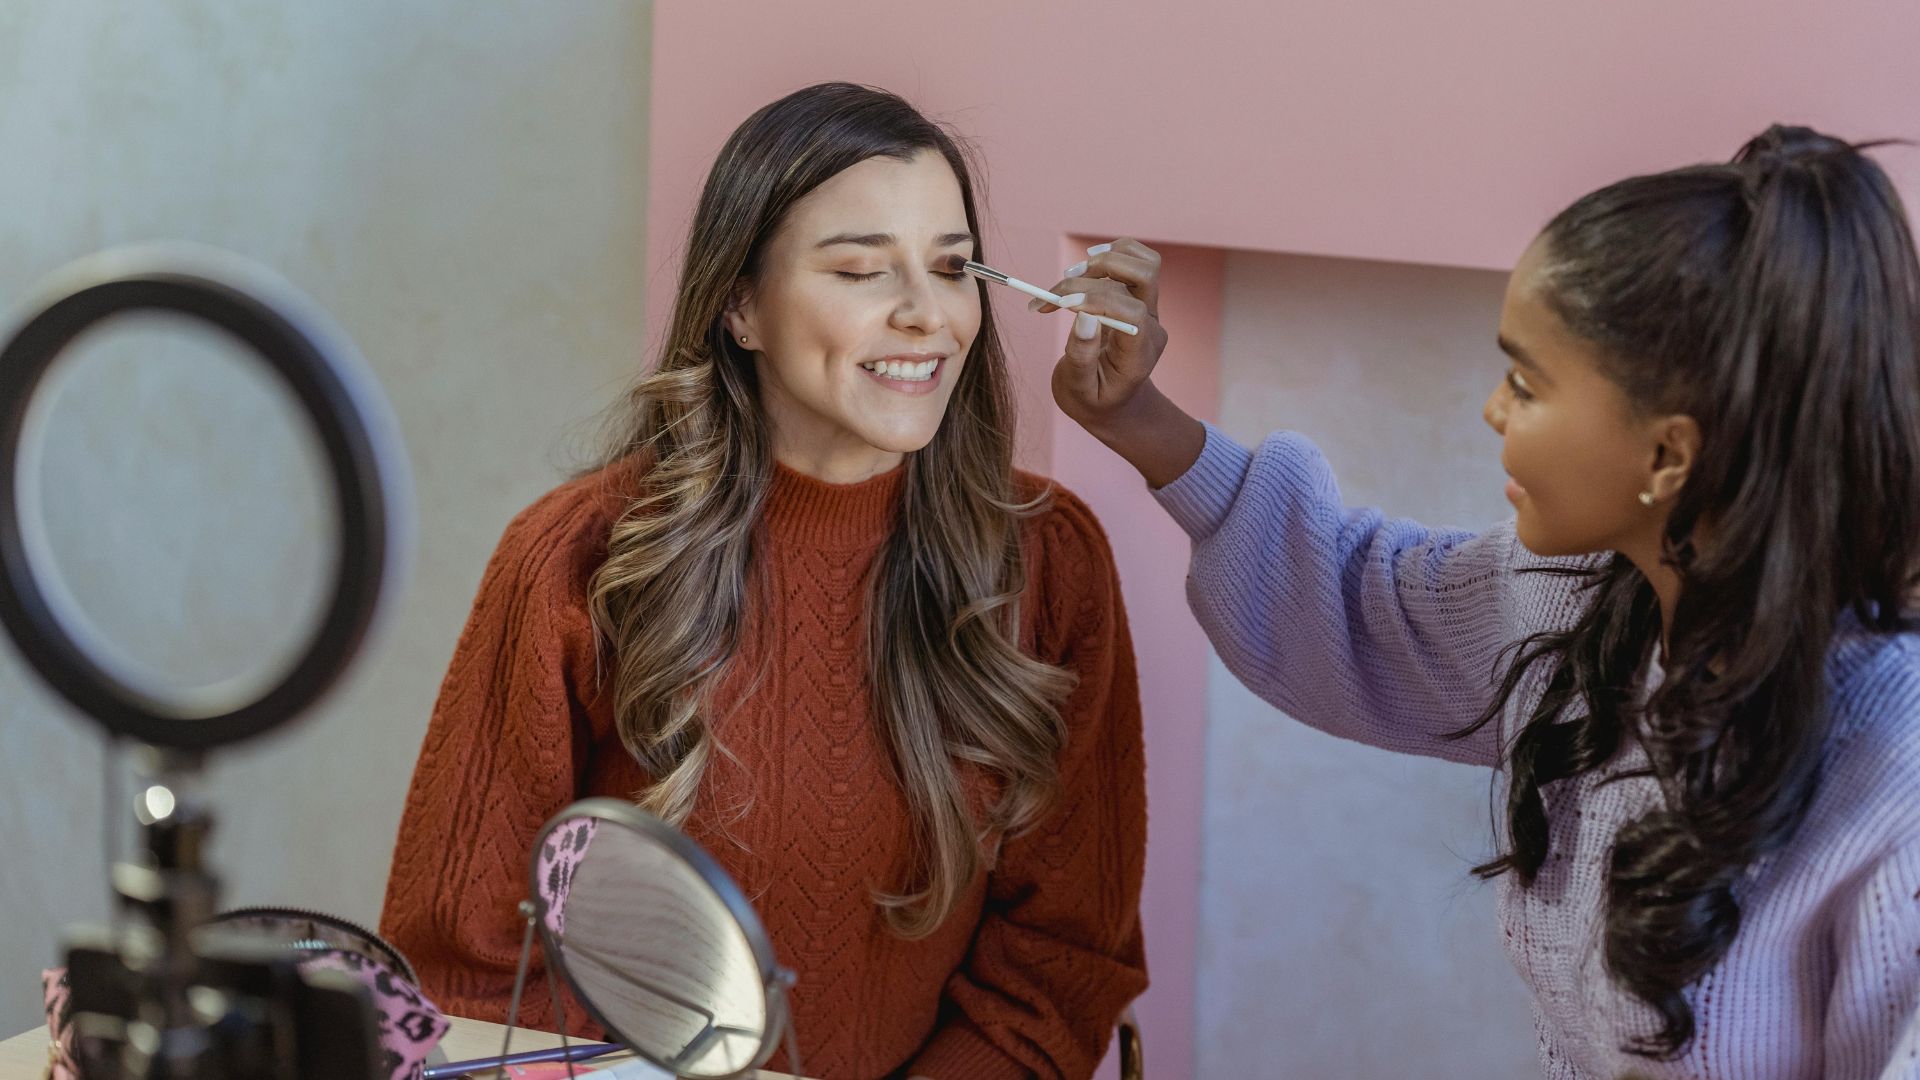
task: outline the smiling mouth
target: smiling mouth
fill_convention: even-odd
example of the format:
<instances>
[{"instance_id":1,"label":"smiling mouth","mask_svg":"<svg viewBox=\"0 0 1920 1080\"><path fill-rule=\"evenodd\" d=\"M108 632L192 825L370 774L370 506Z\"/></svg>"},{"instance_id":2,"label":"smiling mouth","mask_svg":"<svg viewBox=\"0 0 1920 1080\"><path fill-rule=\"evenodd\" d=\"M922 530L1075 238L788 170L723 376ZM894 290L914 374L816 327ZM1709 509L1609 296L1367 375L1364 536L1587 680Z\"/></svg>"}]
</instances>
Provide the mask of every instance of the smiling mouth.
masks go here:
<instances>
[{"instance_id":1,"label":"smiling mouth","mask_svg":"<svg viewBox=\"0 0 1920 1080\"><path fill-rule=\"evenodd\" d=\"M911 360L887 359L865 362L859 366L873 374L892 380L904 382L930 382L938 370L943 357L932 357L924 360L915 361Z\"/></svg>"}]
</instances>

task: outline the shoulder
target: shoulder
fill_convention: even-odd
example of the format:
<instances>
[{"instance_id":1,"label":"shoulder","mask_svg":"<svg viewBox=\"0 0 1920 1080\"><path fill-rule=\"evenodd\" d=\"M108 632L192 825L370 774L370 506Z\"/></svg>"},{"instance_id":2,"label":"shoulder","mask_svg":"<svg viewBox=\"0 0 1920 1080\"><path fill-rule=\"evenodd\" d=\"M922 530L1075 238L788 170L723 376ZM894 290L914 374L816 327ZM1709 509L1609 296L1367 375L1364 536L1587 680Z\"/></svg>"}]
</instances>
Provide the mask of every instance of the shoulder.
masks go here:
<instances>
[{"instance_id":1,"label":"shoulder","mask_svg":"<svg viewBox=\"0 0 1920 1080\"><path fill-rule=\"evenodd\" d=\"M1832 730L1822 783L1827 793L1862 805L1862 812L1890 830L1889 842L1920 845L1920 713L1920 633L1877 634L1845 630L1837 637L1828 668Z\"/></svg>"},{"instance_id":2,"label":"shoulder","mask_svg":"<svg viewBox=\"0 0 1920 1080\"><path fill-rule=\"evenodd\" d=\"M1535 554L1518 539L1515 519L1509 518L1476 540L1495 553L1496 564L1506 580L1505 603L1510 621L1509 636L1517 642L1537 634L1565 632L1577 624L1595 602L1595 586L1606 573L1614 557L1606 553L1552 557Z\"/></svg>"},{"instance_id":3,"label":"shoulder","mask_svg":"<svg viewBox=\"0 0 1920 1080\"><path fill-rule=\"evenodd\" d=\"M1074 492L1050 477L1015 469L1013 487L1017 500L1034 505L1034 511L1028 521L1029 529L1037 529L1051 542L1094 544L1104 551L1107 547L1106 536L1097 517L1087 503Z\"/></svg>"},{"instance_id":4,"label":"shoulder","mask_svg":"<svg viewBox=\"0 0 1920 1080\"><path fill-rule=\"evenodd\" d=\"M628 504L638 469L623 461L567 481L548 491L514 516L504 529L487 571L488 582L511 583L545 599L574 601L584 606L590 580L606 558L608 540L613 526Z\"/></svg>"},{"instance_id":5,"label":"shoulder","mask_svg":"<svg viewBox=\"0 0 1920 1080\"><path fill-rule=\"evenodd\" d=\"M1105 528L1089 506L1072 491L1046 477L1024 472L1015 472L1016 499L1030 505L1020 525L1028 589L1021 605L1034 634L1034 645L1042 655L1053 656L1072 650L1074 641L1111 636L1124 630L1124 610L1115 561Z\"/></svg>"},{"instance_id":6,"label":"shoulder","mask_svg":"<svg viewBox=\"0 0 1920 1080\"><path fill-rule=\"evenodd\" d=\"M1113 575L1114 560L1106 532L1091 508L1075 493L1047 477L1016 470L1014 488L1017 500L1032 507L1022 523L1022 539L1030 564L1029 572L1045 580L1091 576L1103 579Z\"/></svg>"}]
</instances>

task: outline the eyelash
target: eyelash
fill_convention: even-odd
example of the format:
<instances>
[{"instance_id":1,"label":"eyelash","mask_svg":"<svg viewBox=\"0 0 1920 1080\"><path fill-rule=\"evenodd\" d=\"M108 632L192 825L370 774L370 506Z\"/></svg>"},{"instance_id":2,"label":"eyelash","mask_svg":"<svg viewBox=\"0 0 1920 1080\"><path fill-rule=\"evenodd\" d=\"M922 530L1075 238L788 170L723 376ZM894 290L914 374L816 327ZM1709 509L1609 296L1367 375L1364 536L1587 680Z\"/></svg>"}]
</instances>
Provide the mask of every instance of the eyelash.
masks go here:
<instances>
[{"instance_id":1,"label":"eyelash","mask_svg":"<svg viewBox=\"0 0 1920 1080\"><path fill-rule=\"evenodd\" d=\"M1507 385L1516 398L1523 401L1530 401L1534 399L1534 394L1523 385L1515 371L1510 368L1505 377Z\"/></svg>"},{"instance_id":2,"label":"eyelash","mask_svg":"<svg viewBox=\"0 0 1920 1080\"><path fill-rule=\"evenodd\" d=\"M882 272L874 272L862 274L843 271L835 271L840 278L853 282L865 282L881 276ZM956 282L963 281L966 277L965 271L931 271L937 276Z\"/></svg>"}]
</instances>

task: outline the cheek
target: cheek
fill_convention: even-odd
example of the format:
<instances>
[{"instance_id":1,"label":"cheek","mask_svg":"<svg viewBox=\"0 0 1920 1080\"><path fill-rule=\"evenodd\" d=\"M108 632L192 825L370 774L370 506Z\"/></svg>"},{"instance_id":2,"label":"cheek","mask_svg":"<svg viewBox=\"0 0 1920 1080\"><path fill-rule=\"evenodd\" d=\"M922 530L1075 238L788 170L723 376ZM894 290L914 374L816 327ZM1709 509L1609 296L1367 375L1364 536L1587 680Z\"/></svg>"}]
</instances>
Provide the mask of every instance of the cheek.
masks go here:
<instances>
[{"instance_id":1,"label":"cheek","mask_svg":"<svg viewBox=\"0 0 1920 1080\"><path fill-rule=\"evenodd\" d=\"M1584 488L1594 498L1609 506L1621 503L1622 492L1629 501L1637 491L1641 481L1636 445L1616 424L1588 416L1581 418L1589 421L1569 431L1563 450L1570 468L1577 468L1584 479Z\"/></svg>"},{"instance_id":2,"label":"cheek","mask_svg":"<svg viewBox=\"0 0 1920 1080\"><path fill-rule=\"evenodd\" d=\"M1503 461L1509 472L1530 494L1530 525L1548 547L1536 550L1542 554L1574 554L1602 548L1631 522L1640 483L1631 448L1616 429L1590 422L1590 417L1562 415L1546 405L1510 409Z\"/></svg>"},{"instance_id":3,"label":"cheek","mask_svg":"<svg viewBox=\"0 0 1920 1080\"><path fill-rule=\"evenodd\" d=\"M982 305L980 295L969 283L964 296L948 308L948 320L951 330L960 346L960 352L965 353L978 334L982 323Z\"/></svg>"},{"instance_id":4,"label":"cheek","mask_svg":"<svg viewBox=\"0 0 1920 1080\"><path fill-rule=\"evenodd\" d=\"M784 306L769 343L769 350L777 368L790 376L818 378L821 371L855 351L871 336L872 318L864 306L845 295L825 289L811 296L795 296Z\"/></svg>"},{"instance_id":5,"label":"cheek","mask_svg":"<svg viewBox=\"0 0 1920 1080\"><path fill-rule=\"evenodd\" d=\"M1538 484L1544 492L1556 487L1577 486L1579 478L1593 478L1597 472L1610 472L1617 463L1604 441L1584 423L1581 416L1547 403L1517 404L1509 408L1505 437L1506 463L1516 479L1531 490Z\"/></svg>"}]
</instances>

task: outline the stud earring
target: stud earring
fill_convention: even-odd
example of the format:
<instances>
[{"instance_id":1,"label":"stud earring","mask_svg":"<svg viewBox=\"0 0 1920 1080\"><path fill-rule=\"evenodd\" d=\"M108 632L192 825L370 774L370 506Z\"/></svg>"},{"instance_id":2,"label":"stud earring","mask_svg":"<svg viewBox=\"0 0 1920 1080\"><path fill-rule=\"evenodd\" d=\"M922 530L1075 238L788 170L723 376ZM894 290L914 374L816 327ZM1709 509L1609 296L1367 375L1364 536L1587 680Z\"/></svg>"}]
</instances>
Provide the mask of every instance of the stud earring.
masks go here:
<instances>
[{"instance_id":1,"label":"stud earring","mask_svg":"<svg viewBox=\"0 0 1920 1080\"><path fill-rule=\"evenodd\" d=\"M1644 506L1650 507L1654 505L1655 499L1654 495L1649 491L1643 491L1638 496L1640 503Z\"/></svg>"},{"instance_id":2,"label":"stud earring","mask_svg":"<svg viewBox=\"0 0 1920 1080\"><path fill-rule=\"evenodd\" d=\"M748 344L748 336L742 335L740 338L740 343L744 346Z\"/></svg>"}]
</instances>

